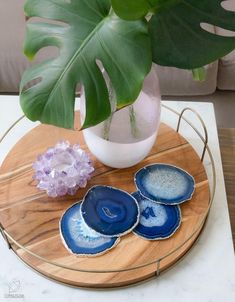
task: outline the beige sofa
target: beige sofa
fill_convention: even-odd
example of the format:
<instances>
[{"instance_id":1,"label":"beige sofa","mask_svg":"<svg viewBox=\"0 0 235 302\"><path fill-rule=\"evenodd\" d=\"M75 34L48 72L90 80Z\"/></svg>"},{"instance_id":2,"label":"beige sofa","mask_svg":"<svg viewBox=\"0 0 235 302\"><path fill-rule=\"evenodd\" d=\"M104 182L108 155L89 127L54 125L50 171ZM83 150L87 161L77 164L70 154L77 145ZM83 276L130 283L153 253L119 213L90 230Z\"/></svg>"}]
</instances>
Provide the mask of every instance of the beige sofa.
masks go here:
<instances>
[{"instance_id":1,"label":"beige sofa","mask_svg":"<svg viewBox=\"0 0 235 302\"><path fill-rule=\"evenodd\" d=\"M0 0L0 93L12 93L18 92L21 75L26 68L30 66L30 64L23 54L22 48L25 34L25 19L23 11L24 0ZM218 62L216 62L207 66L207 80L201 83L193 81L192 76L190 71L181 70L174 68L162 67L158 66L158 71L161 90L163 95L180 95L184 96L195 95L208 95L213 93L216 89L229 90L235 90L235 51ZM36 58L36 63L47 57L55 52L55 49L51 48L52 49L42 50ZM218 34L228 34L220 29L212 27L207 29ZM235 1L229 1L230 9L235 10Z\"/></svg>"}]
</instances>

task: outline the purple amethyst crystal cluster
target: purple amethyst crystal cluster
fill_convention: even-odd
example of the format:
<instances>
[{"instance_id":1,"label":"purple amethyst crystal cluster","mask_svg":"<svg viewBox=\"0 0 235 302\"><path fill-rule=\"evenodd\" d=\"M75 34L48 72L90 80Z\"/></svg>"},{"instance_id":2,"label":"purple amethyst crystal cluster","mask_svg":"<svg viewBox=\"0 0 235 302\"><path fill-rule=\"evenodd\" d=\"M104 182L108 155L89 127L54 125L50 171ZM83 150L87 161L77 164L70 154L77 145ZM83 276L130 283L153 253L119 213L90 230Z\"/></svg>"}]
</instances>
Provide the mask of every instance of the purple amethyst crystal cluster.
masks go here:
<instances>
[{"instance_id":1,"label":"purple amethyst crystal cluster","mask_svg":"<svg viewBox=\"0 0 235 302\"><path fill-rule=\"evenodd\" d=\"M79 188L83 188L87 185L87 181L91 178L91 174L94 170L88 155L85 151L81 149L79 145L71 145L66 141L62 141L58 143L53 148L49 148L46 152L38 156L37 161L33 164L33 168L35 171L34 177L38 182L37 187L42 190L45 190L50 197L64 196L65 194L74 195Z\"/></svg>"}]
</instances>

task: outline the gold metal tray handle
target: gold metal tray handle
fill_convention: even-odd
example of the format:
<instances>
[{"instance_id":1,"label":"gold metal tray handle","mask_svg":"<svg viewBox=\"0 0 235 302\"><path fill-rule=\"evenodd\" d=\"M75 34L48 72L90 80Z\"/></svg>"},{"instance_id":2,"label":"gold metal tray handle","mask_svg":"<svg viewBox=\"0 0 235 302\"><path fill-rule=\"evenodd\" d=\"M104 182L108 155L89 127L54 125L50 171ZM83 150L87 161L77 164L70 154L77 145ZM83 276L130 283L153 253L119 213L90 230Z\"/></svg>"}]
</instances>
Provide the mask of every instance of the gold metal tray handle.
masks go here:
<instances>
[{"instance_id":1,"label":"gold metal tray handle","mask_svg":"<svg viewBox=\"0 0 235 302\"><path fill-rule=\"evenodd\" d=\"M7 245L8 248L11 249L11 245L6 234L5 233L4 229L1 223L0 224L0 233L5 241Z\"/></svg>"},{"instance_id":2,"label":"gold metal tray handle","mask_svg":"<svg viewBox=\"0 0 235 302\"><path fill-rule=\"evenodd\" d=\"M198 118L202 125L204 132L205 136L204 141L204 146L203 151L201 157L201 161L203 162L208 143L208 132L205 124L202 118L197 111L191 108L187 107L184 109L183 109L179 116L179 118L176 130L178 133L179 131L182 119L183 116L186 111L190 111L194 113Z\"/></svg>"}]
</instances>

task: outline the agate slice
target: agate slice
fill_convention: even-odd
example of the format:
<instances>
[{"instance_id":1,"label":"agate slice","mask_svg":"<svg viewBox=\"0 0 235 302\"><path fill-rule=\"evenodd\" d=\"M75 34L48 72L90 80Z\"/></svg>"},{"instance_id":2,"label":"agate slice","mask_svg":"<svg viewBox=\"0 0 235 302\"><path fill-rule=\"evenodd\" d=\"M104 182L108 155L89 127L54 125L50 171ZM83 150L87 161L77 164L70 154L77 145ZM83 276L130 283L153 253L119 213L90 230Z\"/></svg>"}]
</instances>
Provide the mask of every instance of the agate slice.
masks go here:
<instances>
[{"instance_id":1,"label":"agate slice","mask_svg":"<svg viewBox=\"0 0 235 302\"><path fill-rule=\"evenodd\" d=\"M116 246L120 239L116 237L110 238L104 237L97 233L93 230L89 228L83 220L81 216L81 203L77 203L65 211L60 221L60 232L63 242L65 246L70 252L79 256L85 256L89 257L93 256L97 256L106 252Z\"/></svg>"},{"instance_id":2,"label":"agate slice","mask_svg":"<svg viewBox=\"0 0 235 302\"><path fill-rule=\"evenodd\" d=\"M133 231L134 233L144 239L149 240L157 240L166 239L172 236L180 226L181 222L181 214L180 207L176 205L177 206L171 206L167 205L159 204L143 197L138 191L132 194L135 197L139 204L140 210L140 220L138 225Z\"/></svg>"},{"instance_id":3,"label":"agate slice","mask_svg":"<svg viewBox=\"0 0 235 302\"><path fill-rule=\"evenodd\" d=\"M139 222L139 207L137 202L134 197L126 192L112 187L106 186L93 186L87 193L83 201L81 206L81 210L82 216L87 225L95 231L104 236L122 236L132 231Z\"/></svg>"},{"instance_id":4,"label":"agate slice","mask_svg":"<svg viewBox=\"0 0 235 302\"><path fill-rule=\"evenodd\" d=\"M190 174L183 170L175 166L170 165L166 164L154 164L145 167L138 171L135 176L135 183L138 190L143 196L155 202L164 204L169 205L173 205L180 204L186 201L191 199L195 189L195 183L194 179Z\"/></svg>"}]
</instances>

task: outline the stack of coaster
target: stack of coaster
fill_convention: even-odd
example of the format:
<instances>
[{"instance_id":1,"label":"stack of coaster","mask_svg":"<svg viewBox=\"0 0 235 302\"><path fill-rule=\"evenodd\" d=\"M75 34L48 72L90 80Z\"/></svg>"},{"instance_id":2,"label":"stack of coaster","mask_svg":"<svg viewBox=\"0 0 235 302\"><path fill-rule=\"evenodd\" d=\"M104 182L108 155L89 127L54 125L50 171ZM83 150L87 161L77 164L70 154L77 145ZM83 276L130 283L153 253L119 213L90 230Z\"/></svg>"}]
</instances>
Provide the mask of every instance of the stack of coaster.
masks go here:
<instances>
[{"instance_id":1,"label":"stack of coaster","mask_svg":"<svg viewBox=\"0 0 235 302\"><path fill-rule=\"evenodd\" d=\"M177 167L164 164L154 164L143 168L136 173L134 180L138 191L132 194L116 188L108 186L94 186L88 191L83 200L75 204L64 213L60 221L60 231L63 242L69 251L79 256L96 256L104 253L115 247L120 241L120 237L132 232L137 235L146 240L159 240L168 238L174 234L181 224L181 213L179 204L191 199L195 188L195 182L192 176L185 171Z\"/></svg>"}]
</instances>

